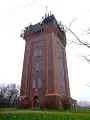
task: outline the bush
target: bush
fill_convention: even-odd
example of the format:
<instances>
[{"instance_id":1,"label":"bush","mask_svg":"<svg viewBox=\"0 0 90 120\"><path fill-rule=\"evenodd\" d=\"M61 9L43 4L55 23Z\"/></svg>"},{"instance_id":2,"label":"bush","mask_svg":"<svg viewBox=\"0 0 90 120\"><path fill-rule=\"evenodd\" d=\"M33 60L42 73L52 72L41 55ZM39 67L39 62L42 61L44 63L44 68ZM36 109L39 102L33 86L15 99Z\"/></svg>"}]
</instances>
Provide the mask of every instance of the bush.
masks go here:
<instances>
[{"instance_id":1,"label":"bush","mask_svg":"<svg viewBox=\"0 0 90 120\"><path fill-rule=\"evenodd\" d=\"M63 97L61 101L62 105L65 110L70 109L71 106L70 97L64 96L66 97Z\"/></svg>"}]
</instances>

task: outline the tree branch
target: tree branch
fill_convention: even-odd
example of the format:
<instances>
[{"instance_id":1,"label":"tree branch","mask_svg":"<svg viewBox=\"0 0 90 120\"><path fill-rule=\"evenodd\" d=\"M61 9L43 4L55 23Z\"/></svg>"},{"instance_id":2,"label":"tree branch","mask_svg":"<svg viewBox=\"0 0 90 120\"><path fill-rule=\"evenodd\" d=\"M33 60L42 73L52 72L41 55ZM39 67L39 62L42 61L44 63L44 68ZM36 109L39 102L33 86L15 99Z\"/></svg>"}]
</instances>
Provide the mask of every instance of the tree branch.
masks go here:
<instances>
[{"instance_id":1,"label":"tree branch","mask_svg":"<svg viewBox=\"0 0 90 120\"><path fill-rule=\"evenodd\" d=\"M69 26L70 27L64 26L66 28L66 32L68 32L69 31L72 35L73 33L73 36L79 41L77 42L73 41L71 42L75 43L79 45L82 45L87 47L90 48L90 44L86 42L84 42L73 32L70 28L72 24L76 19L75 17L70 23Z\"/></svg>"},{"instance_id":2,"label":"tree branch","mask_svg":"<svg viewBox=\"0 0 90 120\"><path fill-rule=\"evenodd\" d=\"M88 57L84 56L82 56L86 61L90 62L90 59ZM90 55L89 54L89 56L90 56Z\"/></svg>"},{"instance_id":3,"label":"tree branch","mask_svg":"<svg viewBox=\"0 0 90 120\"><path fill-rule=\"evenodd\" d=\"M79 43L76 44L87 46L86 47L90 48L90 44L86 42L82 42L78 36L70 29L67 29L75 36Z\"/></svg>"},{"instance_id":4,"label":"tree branch","mask_svg":"<svg viewBox=\"0 0 90 120\"><path fill-rule=\"evenodd\" d=\"M76 19L75 17L70 23L69 26L69 30L72 24Z\"/></svg>"}]
</instances>

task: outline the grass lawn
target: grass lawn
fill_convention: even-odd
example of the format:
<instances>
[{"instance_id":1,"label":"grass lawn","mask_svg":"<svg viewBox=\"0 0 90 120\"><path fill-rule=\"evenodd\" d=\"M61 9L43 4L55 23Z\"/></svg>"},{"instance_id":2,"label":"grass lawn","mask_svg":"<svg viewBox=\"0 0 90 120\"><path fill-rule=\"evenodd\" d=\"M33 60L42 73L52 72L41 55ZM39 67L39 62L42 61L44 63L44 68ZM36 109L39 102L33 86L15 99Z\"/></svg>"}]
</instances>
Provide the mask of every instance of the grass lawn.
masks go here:
<instances>
[{"instance_id":1,"label":"grass lawn","mask_svg":"<svg viewBox=\"0 0 90 120\"><path fill-rule=\"evenodd\" d=\"M90 120L90 109L85 109L77 108L79 109L66 110L68 111L60 110L46 110L30 109L25 110L21 109L23 110L17 109L0 109L0 120Z\"/></svg>"}]
</instances>

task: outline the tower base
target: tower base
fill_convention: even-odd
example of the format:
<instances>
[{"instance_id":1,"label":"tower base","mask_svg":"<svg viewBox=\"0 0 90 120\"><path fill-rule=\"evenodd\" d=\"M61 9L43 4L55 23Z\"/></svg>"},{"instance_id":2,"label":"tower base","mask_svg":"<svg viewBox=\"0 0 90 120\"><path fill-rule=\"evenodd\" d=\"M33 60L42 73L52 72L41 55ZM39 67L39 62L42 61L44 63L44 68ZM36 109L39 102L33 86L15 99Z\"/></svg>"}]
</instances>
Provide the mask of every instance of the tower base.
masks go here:
<instances>
[{"instance_id":1,"label":"tower base","mask_svg":"<svg viewBox=\"0 0 90 120\"><path fill-rule=\"evenodd\" d=\"M45 100L46 104L44 105L49 109L63 109L62 103L61 102L60 95L47 95L45 98L46 102Z\"/></svg>"}]
</instances>

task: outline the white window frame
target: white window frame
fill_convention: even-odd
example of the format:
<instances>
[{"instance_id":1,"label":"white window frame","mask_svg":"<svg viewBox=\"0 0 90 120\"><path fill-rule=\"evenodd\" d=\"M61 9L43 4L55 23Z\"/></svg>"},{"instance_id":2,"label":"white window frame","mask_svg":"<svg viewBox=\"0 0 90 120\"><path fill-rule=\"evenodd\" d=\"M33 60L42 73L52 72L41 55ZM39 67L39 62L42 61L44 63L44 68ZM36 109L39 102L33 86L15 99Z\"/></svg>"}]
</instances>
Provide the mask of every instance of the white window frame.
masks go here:
<instances>
[{"instance_id":1,"label":"white window frame","mask_svg":"<svg viewBox=\"0 0 90 120\"><path fill-rule=\"evenodd\" d=\"M33 86L32 86L34 90L36 87L36 80L34 78L33 82Z\"/></svg>"},{"instance_id":2,"label":"white window frame","mask_svg":"<svg viewBox=\"0 0 90 120\"><path fill-rule=\"evenodd\" d=\"M39 63L36 63L36 71L37 73L40 69Z\"/></svg>"},{"instance_id":3,"label":"white window frame","mask_svg":"<svg viewBox=\"0 0 90 120\"><path fill-rule=\"evenodd\" d=\"M42 56L42 52L40 51L38 51L38 57L41 57Z\"/></svg>"},{"instance_id":4,"label":"white window frame","mask_svg":"<svg viewBox=\"0 0 90 120\"><path fill-rule=\"evenodd\" d=\"M42 55L42 51L40 50L36 50L35 48L33 56L34 55L36 57L41 57Z\"/></svg>"},{"instance_id":5,"label":"white window frame","mask_svg":"<svg viewBox=\"0 0 90 120\"><path fill-rule=\"evenodd\" d=\"M38 78L38 88L41 88L41 82L42 84L41 78Z\"/></svg>"}]
</instances>

